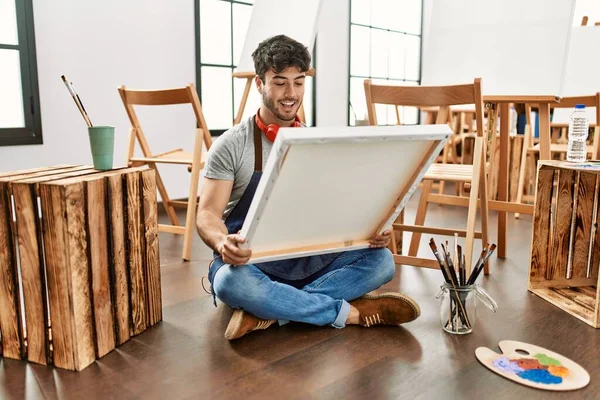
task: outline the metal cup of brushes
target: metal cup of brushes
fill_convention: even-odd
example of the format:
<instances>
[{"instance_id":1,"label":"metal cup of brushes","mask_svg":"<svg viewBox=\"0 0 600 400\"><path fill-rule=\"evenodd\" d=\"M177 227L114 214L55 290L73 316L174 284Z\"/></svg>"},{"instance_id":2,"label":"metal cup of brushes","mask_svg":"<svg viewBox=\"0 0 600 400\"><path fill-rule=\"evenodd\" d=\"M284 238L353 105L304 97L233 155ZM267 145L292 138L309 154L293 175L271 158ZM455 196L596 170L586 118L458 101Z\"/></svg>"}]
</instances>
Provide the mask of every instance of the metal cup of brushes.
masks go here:
<instances>
[{"instance_id":1,"label":"metal cup of brushes","mask_svg":"<svg viewBox=\"0 0 600 400\"><path fill-rule=\"evenodd\" d=\"M495 313L498 307L494 300L476 281L488 259L495 249L496 245L487 246L482 252L481 256L472 271L469 277L466 276L465 259L460 246L455 243L455 256L453 260L445 245L441 245L443 256L439 253L435 241L431 238L430 246L439 263L445 281L435 298L441 299L440 312L440 319L443 330L452 334L468 334L472 331L476 321L476 308L478 300Z\"/></svg>"}]
</instances>

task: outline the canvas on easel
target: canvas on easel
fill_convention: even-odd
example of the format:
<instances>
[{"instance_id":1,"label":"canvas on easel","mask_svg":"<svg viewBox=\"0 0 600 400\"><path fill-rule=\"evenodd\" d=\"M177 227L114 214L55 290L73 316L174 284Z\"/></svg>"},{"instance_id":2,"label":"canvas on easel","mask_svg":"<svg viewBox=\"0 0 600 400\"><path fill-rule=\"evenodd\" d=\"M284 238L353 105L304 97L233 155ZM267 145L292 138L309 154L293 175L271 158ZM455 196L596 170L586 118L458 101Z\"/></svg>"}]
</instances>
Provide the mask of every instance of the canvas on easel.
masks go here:
<instances>
[{"instance_id":1,"label":"canvas on easel","mask_svg":"<svg viewBox=\"0 0 600 400\"><path fill-rule=\"evenodd\" d=\"M600 127L598 126L600 113L598 105L600 101L600 76L597 72L598 58L597 52L589 50L596 48L600 42L600 26L582 26L572 28L569 44L569 50L563 87L563 96L560 102L553 107L552 120L552 129L558 132L558 140L551 144L551 151L554 157L559 154L563 157L567 154L568 144L561 140L568 139L568 127L575 104L585 104L585 111L590 127L594 127L593 140L588 147L588 157L597 160L600 156ZM534 166L527 160L539 150L540 145L534 144L533 135L530 129L526 129L522 154L517 192L517 202L521 203L524 196L525 183L528 167L531 171ZM529 119L527 124L531 126Z\"/></svg>"},{"instance_id":2,"label":"canvas on easel","mask_svg":"<svg viewBox=\"0 0 600 400\"><path fill-rule=\"evenodd\" d=\"M424 47L422 85L444 85L471 82L475 75L484 79L483 96L520 95L561 96L575 4L575 0L557 0L550 8L546 0L508 0L500 2L492 0L451 0L437 1L433 5L428 35Z\"/></svg>"},{"instance_id":3,"label":"canvas on easel","mask_svg":"<svg viewBox=\"0 0 600 400\"><path fill-rule=\"evenodd\" d=\"M240 122L243 117L250 115L256 111L254 107L249 108L245 115L245 111L248 101L257 108L260 103L258 93L250 94L255 75L254 64L252 58L252 54L260 42L272 36L283 34L305 45L311 52L314 46L318 21L322 0L256 0L252 8L252 12L241 55L232 77L246 80L245 86L235 118L234 125ZM311 70L308 75L313 75L315 71ZM289 16L293 9L293 17ZM303 109L298 112L303 115Z\"/></svg>"},{"instance_id":4,"label":"canvas on easel","mask_svg":"<svg viewBox=\"0 0 600 400\"><path fill-rule=\"evenodd\" d=\"M550 159L550 106L561 99L576 0L556 0L550 8L545 0L509 0L500 2L492 0L449 0L434 2L429 27L423 49L422 85L434 86L463 84L472 81L473 77L481 77L485 84L482 89L483 99L487 107L487 149L495 148L497 117L500 117L498 156L493 153L487 154L489 180L496 183L489 186L489 193L498 192L492 209L498 211L497 257L507 258L507 217L509 212L522 213L532 213L533 209L529 207L523 211L522 205L509 201L509 103L537 104L539 112L540 159Z\"/></svg>"},{"instance_id":5,"label":"canvas on easel","mask_svg":"<svg viewBox=\"0 0 600 400\"><path fill-rule=\"evenodd\" d=\"M246 240L244 246L252 249L251 263L270 261L367 248L372 237L390 227L420 182L423 176L452 133L448 124L436 125L336 127L330 128L280 129L241 231Z\"/></svg>"},{"instance_id":6,"label":"canvas on easel","mask_svg":"<svg viewBox=\"0 0 600 400\"><path fill-rule=\"evenodd\" d=\"M570 42L569 54L567 63L563 94L564 97L579 96L590 96L600 92L600 75L598 72L598 66L600 62L600 56L592 49L596 49L600 43L600 27L594 26L586 26L582 27L573 27ZM553 114L552 123L568 123L572 109L556 108ZM595 108L586 107L586 114L591 125L596 125L596 113Z\"/></svg>"}]
</instances>

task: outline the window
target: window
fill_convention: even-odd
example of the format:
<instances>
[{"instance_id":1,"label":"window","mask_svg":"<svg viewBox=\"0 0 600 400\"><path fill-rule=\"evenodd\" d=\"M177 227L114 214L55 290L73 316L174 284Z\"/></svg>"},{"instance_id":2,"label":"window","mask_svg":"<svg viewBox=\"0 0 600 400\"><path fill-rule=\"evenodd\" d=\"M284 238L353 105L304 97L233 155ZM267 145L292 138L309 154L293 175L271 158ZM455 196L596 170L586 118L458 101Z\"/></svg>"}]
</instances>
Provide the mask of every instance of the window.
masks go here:
<instances>
[{"instance_id":1,"label":"window","mask_svg":"<svg viewBox=\"0 0 600 400\"><path fill-rule=\"evenodd\" d=\"M252 12L253 0L196 0L196 80L200 99L208 126L213 136L219 135L231 127L236 116L247 80L243 78L233 78L232 74L241 55L245 37ZM310 126L314 118L314 78L308 78L304 98L304 106L307 122ZM253 84L248 101L244 109L243 118L253 115L260 105L260 99Z\"/></svg>"},{"instance_id":2,"label":"window","mask_svg":"<svg viewBox=\"0 0 600 400\"><path fill-rule=\"evenodd\" d=\"M0 0L0 145L11 145L42 144L42 137L36 63L32 4L32 0Z\"/></svg>"},{"instance_id":3,"label":"window","mask_svg":"<svg viewBox=\"0 0 600 400\"><path fill-rule=\"evenodd\" d=\"M358 120L368 120L364 91L364 79L372 79L374 83L409 85L419 85L421 76L422 11L423 7L422 0L350 0L350 25L349 106L348 121L350 125L356 125ZM379 125L396 124L396 111L394 106L376 105ZM418 110L413 107L399 107L399 115L403 124L418 124Z\"/></svg>"}]
</instances>

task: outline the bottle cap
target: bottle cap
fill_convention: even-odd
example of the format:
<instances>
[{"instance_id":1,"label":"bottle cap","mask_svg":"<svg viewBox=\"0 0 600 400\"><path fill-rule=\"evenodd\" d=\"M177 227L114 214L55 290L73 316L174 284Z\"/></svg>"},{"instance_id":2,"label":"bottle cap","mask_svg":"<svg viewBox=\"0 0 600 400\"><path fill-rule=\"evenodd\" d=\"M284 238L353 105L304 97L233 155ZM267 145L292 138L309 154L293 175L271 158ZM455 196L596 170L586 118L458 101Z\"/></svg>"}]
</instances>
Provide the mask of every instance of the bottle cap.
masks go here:
<instances>
[{"instance_id":1,"label":"bottle cap","mask_svg":"<svg viewBox=\"0 0 600 400\"><path fill-rule=\"evenodd\" d=\"M583 104L576 104L575 107L575 109L585 109L585 105Z\"/></svg>"}]
</instances>

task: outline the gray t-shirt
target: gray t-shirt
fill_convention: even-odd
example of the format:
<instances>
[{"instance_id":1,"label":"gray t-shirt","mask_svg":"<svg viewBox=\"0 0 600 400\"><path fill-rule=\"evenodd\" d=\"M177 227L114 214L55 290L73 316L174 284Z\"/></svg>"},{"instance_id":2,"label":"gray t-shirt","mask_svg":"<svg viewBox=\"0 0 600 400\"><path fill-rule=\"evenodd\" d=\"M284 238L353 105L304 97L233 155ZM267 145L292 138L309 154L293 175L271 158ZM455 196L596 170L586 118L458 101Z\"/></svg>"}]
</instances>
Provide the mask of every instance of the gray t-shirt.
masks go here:
<instances>
[{"instance_id":1,"label":"gray t-shirt","mask_svg":"<svg viewBox=\"0 0 600 400\"><path fill-rule=\"evenodd\" d=\"M214 179L234 181L231 196L224 212L223 220L229 215L242 196L251 179L254 169L254 124L253 117L249 117L225 132L218 138L213 143L209 151L203 174L204 177ZM264 168L272 147L272 143L267 140L264 134L262 134L262 159Z\"/></svg>"}]
</instances>

